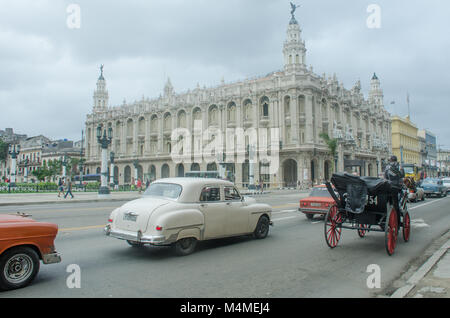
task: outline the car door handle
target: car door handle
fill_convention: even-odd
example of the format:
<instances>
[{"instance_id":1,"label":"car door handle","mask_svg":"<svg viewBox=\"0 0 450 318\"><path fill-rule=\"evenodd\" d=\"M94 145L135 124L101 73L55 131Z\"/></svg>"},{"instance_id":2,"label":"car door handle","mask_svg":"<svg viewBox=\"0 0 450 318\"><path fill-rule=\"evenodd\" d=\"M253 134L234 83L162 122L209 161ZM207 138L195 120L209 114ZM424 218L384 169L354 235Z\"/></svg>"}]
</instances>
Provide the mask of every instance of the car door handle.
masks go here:
<instances>
[{"instance_id":1,"label":"car door handle","mask_svg":"<svg viewBox=\"0 0 450 318\"><path fill-rule=\"evenodd\" d=\"M227 202L226 205L231 206L231 202Z\"/></svg>"},{"instance_id":2,"label":"car door handle","mask_svg":"<svg viewBox=\"0 0 450 318\"><path fill-rule=\"evenodd\" d=\"M207 207L207 204L200 204L201 207Z\"/></svg>"}]
</instances>

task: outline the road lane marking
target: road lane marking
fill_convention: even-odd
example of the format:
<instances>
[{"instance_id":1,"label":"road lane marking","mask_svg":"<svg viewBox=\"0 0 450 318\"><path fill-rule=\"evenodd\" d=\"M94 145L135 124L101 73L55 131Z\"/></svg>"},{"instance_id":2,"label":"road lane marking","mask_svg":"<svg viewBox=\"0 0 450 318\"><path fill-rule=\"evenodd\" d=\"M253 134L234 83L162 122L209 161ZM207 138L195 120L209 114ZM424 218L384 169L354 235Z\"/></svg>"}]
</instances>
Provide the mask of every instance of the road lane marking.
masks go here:
<instances>
[{"instance_id":1,"label":"road lane marking","mask_svg":"<svg viewBox=\"0 0 450 318\"><path fill-rule=\"evenodd\" d=\"M447 198L445 197L443 198L442 198L428 202L424 203L420 205L409 208L408 206L408 210L413 210L417 208L425 206L431 204L438 202Z\"/></svg>"},{"instance_id":2,"label":"road lane marking","mask_svg":"<svg viewBox=\"0 0 450 318\"><path fill-rule=\"evenodd\" d=\"M66 228L59 229L59 232L69 232L80 231L84 230L97 229L103 228L107 225L97 225L93 226L86 226L82 227Z\"/></svg>"}]
</instances>

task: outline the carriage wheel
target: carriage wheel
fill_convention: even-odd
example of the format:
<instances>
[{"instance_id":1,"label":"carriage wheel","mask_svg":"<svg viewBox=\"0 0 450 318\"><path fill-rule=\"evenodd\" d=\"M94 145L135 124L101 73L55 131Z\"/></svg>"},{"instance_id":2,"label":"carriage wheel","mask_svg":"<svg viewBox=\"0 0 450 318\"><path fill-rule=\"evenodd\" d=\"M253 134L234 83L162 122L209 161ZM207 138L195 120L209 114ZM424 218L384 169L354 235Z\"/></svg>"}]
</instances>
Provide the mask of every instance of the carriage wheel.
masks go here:
<instances>
[{"instance_id":1,"label":"carriage wheel","mask_svg":"<svg viewBox=\"0 0 450 318\"><path fill-rule=\"evenodd\" d=\"M391 256L394 252L397 240L398 232L398 226L397 213L394 207L391 206L391 208L388 213L387 216L387 222L385 226L385 244L386 250L389 256Z\"/></svg>"},{"instance_id":2,"label":"carriage wheel","mask_svg":"<svg viewBox=\"0 0 450 318\"><path fill-rule=\"evenodd\" d=\"M409 241L411 228L410 223L410 216L408 212L406 212L403 217L403 238L405 242L407 242Z\"/></svg>"},{"instance_id":3,"label":"carriage wheel","mask_svg":"<svg viewBox=\"0 0 450 318\"><path fill-rule=\"evenodd\" d=\"M335 248L338 244L341 237L342 228L340 226L342 222L342 214L338 212L338 207L334 204L329 210L325 218L324 227L325 238L327 245L331 248Z\"/></svg>"},{"instance_id":4,"label":"carriage wheel","mask_svg":"<svg viewBox=\"0 0 450 318\"><path fill-rule=\"evenodd\" d=\"M359 237L364 238L369 230L369 225L365 224L359 224L358 226L364 229L358 229L358 233Z\"/></svg>"}]
</instances>

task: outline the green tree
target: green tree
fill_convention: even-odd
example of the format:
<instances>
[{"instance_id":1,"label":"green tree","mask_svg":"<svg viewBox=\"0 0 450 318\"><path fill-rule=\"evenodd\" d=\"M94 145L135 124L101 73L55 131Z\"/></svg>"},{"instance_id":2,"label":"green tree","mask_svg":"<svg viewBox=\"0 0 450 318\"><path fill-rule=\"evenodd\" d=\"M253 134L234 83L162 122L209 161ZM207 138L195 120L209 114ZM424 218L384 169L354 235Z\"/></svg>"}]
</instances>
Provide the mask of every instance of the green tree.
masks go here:
<instances>
[{"instance_id":1,"label":"green tree","mask_svg":"<svg viewBox=\"0 0 450 318\"><path fill-rule=\"evenodd\" d=\"M7 157L8 153L8 150L9 144L4 142L4 141L0 139L0 161L5 161Z\"/></svg>"},{"instance_id":2,"label":"green tree","mask_svg":"<svg viewBox=\"0 0 450 318\"><path fill-rule=\"evenodd\" d=\"M323 139L329 150L330 154L333 158L334 159L337 153L338 140L334 138L330 138L328 134L324 132L322 132L319 136Z\"/></svg>"}]
</instances>

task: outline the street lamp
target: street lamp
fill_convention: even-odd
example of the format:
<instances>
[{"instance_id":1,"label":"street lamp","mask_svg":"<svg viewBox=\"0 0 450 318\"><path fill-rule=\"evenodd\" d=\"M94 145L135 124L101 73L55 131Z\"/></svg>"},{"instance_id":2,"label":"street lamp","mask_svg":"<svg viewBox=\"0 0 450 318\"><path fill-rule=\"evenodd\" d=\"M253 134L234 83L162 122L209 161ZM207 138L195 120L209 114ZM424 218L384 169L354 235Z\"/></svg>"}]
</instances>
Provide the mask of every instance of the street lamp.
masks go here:
<instances>
[{"instance_id":1,"label":"street lamp","mask_svg":"<svg viewBox=\"0 0 450 318\"><path fill-rule=\"evenodd\" d=\"M139 160L137 159L136 158L133 162L134 170L135 174L134 172L134 185L136 185L137 184L138 176Z\"/></svg>"},{"instance_id":2,"label":"street lamp","mask_svg":"<svg viewBox=\"0 0 450 318\"><path fill-rule=\"evenodd\" d=\"M60 158L61 164L62 164L63 174L63 179L67 178L66 177L67 172L67 168L65 167L67 167L68 159L66 155L64 155L64 156Z\"/></svg>"},{"instance_id":3,"label":"street lamp","mask_svg":"<svg viewBox=\"0 0 450 318\"><path fill-rule=\"evenodd\" d=\"M107 185L107 175L108 151L108 147L112 141L112 129L110 126L107 131L105 128L102 136L102 127L99 125L97 128L97 138L98 142L101 146L102 150L101 171L101 186L98 193L100 196L105 195L109 195L110 191Z\"/></svg>"},{"instance_id":4,"label":"street lamp","mask_svg":"<svg viewBox=\"0 0 450 318\"><path fill-rule=\"evenodd\" d=\"M28 157L24 160L24 183L28 183L28 169L29 163L30 161Z\"/></svg>"},{"instance_id":5,"label":"street lamp","mask_svg":"<svg viewBox=\"0 0 450 318\"><path fill-rule=\"evenodd\" d=\"M9 187L16 187L16 183L15 185L16 179L16 175L17 157L20 152L20 144L15 144L11 145L10 143L9 147L8 152L11 157L11 169L10 182Z\"/></svg>"}]
</instances>

